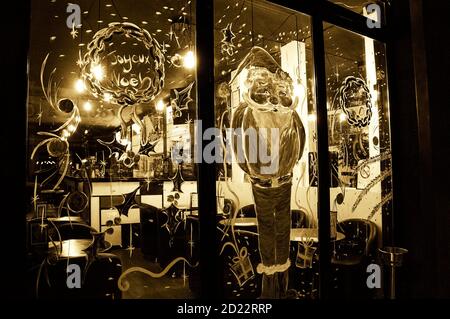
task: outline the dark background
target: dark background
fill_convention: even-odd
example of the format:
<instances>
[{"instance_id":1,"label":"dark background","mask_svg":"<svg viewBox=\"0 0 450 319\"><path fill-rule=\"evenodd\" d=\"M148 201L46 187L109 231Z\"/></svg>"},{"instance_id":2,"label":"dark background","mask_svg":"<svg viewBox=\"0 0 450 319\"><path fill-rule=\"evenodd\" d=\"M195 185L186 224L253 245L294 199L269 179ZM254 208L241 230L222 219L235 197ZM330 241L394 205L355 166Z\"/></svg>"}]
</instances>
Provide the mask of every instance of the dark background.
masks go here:
<instances>
[{"instance_id":1,"label":"dark background","mask_svg":"<svg viewBox=\"0 0 450 319\"><path fill-rule=\"evenodd\" d=\"M449 147L449 74L448 14L450 7L449 1L396 0L392 1L391 30L392 44L389 49L390 59L390 76L392 100L392 127L395 193L394 208L394 224L395 244L409 249L410 253L401 274L401 298L450 298L450 209L448 184L450 180L448 165ZM29 1L15 1L10 3L3 16L2 59L2 102L1 135L2 139L1 186L1 254L2 294L9 299L19 299L25 295L24 278L25 259L24 252L26 236L24 211L28 200L24 191L26 176L26 132L27 66L29 22Z\"/></svg>"}]
</instances>

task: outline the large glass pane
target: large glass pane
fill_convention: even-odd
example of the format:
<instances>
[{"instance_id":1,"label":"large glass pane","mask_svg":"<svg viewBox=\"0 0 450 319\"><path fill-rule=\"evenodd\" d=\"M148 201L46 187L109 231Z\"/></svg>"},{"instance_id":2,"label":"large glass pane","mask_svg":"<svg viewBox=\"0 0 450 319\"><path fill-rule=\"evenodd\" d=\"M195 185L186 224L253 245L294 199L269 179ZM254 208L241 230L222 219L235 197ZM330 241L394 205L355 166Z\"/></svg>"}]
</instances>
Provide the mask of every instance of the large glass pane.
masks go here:
<instances>
[{"instance_id":1,"label":"large glass pane","mask_svg":"<svg viewBox=\"0 0 450 319\"><path fill-rule=\"evenodd\" d=\"M389 106L384 44L325 23L325 48L328 102L328 121L332 184L330 191L332 231L334 235L332 263L335 271L337 295L348 298L373 297L379 290L369 289L366 283L367 277L366 269L368 265L375 262L376 253L382 242L383 221L388 223L392 213L392 181Z\"/></svg>"},{"instance_id":2,"label":"large glass pane","mask_svg":"<svg viewBox=\"0 0 450 319\"><path fill-rule=\"evenodd\" d=\"M196 115L195 54L195 1L143 1L81 0L73 4L63 1L32 1L31 35L29 65L28 142L29 161L27 190L31 200L27 213L28 227L29 277L30 296L40 298L193 298L198 292L198 277L190 274L198 265L198 224L196 199L197 187L192 148Z\"/></svg>"},{"instance_id":3,"label":"large glass pane","mask_svg":"<svg viewBox=\"0 0 450 319\"><path fill-rule=\"evenodd\" d=\"M317 297L319 284L318 271L317 178L317 158L313 60L311 34L311 20L308 16L276 6L266 1L232 1L222 0L215 2L215 71L216 96L215 113L221 142L217 168L218 227L221 240L220 253L224 276L223 281L223 291L226 298L291 298L312 299Z\"/></svg>"}]
</instances>

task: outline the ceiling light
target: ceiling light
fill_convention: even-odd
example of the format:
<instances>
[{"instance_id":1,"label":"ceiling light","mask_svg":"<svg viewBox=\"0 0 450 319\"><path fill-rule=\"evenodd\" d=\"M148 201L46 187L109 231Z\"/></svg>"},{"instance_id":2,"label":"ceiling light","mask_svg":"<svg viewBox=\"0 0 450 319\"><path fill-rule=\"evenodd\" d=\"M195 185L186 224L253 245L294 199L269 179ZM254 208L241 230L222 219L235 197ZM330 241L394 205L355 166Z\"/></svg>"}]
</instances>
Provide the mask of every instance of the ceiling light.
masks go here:
<instances>
[{"instance_id":1,"label":"ceiling light","mask_svg":"<svg viewBox=\"0 0 450 319\"><path fill-rule=\"evenodd\" d=\"M101 65L92 65L90 71L94 78L99 81L102 81L104 77L104 73L103 68Z\"/></svg>"},{"instance_id":2,"label":"ceiling light","mask_svg":"<svg viewBox=\"0 0 450 319\"><path fill-rule=\"evenodd\" d=\"M68 131L72 133L75 132L76 128L74 125L70 124L68 127Z\"/></svg>"},{"instance_id":3,"label":"ceiling light","mask_svg":"<svg viewBox=\"0 0 450 319\"><path fill-rule=\"evenodd\" d=\"M75 84L75 88L78 93L83 93L86 89L86 87L84 81L82 79L78 79Z\"/></svg>"},{"instance_id":4,"label":"ceiling light","mask_svg":"<svg viewBox=\"0 0 450 319\"><path fill-rule=\"evenodd\" d=\"M103 99L105 102L109 102L111 101L113 97L112 94L108 93L104 93Z\"/></svg>"},{"instance_id":5,"label":"ceiling light","mask_svg":"<svg viewBox=\"0 0 450 319\"><path fill-rule=\"evenodd\" d=\"M93 108L91 103L88 101L84 103L83 108L85 111L90 112L92 109Z\"/></svg>"},{"instance_id":6,"label":"ceiling light","mask_svg":"<svg viewBox=\"0 0 450 319\"><path fill-rule=\"evenodd\" d=\"M196 59L193 52L192 51L188 51L184 57L183 62L185 68L188 69L193 69L196 65Z\"/></svg>"},{"instance_id":7,"label":"ceiling light","mask_svg":"<svg viewBox=\"0 0 450 319\"><path fill-rule=\"evenodd\" d=\"M163 112L165 107L165 105L163 101L164 100L159 100L156 105L156 110L159 112Z\"/></svg>"}]
</instances>

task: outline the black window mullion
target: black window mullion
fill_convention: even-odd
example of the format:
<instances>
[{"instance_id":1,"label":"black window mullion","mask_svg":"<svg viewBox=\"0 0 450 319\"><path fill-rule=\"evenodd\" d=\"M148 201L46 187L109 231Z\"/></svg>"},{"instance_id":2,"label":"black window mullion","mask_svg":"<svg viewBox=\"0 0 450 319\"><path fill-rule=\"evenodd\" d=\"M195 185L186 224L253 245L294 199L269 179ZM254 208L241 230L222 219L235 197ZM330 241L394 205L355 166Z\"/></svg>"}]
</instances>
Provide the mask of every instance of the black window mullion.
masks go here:
<instances>
[{"instance_id":1,"label":"black window mullion","mask_svg":"<svg viewBox=\"0 0 450 319\"><path fill-rule=\"evenodd\" d=\"M319 293L321 299L329 299L331 284L330 236L330 183L331 175L329 167L328 123L327 98L326 81L323 21L319 15L315 15L312 19L312 31L314 62L317 117L318 162L318 170L319 174L318 181L318 205L319 237L319 277L320 275Z\"/></svg>"},{"instance_id":2,"label":"black window mullion","mask_svg":"<svg viewBox=\"0 0 450 319\"><path fill-rule=\"evenodd\" d=\"M198 166L198 193L200 228L200 265L201 297L207 299L212 299L220 297L220 284L221 280L219 271L218 254L219 243L216 228L216 217L217 213L216 196L216 168L214 163L209 164L202 161ZM206 129L215 127L215 114L210 109L215 104L214 93L214 0L196 0L196 14L197 18L196 25L197 75L197 85L198 119L202 124L201 130L199 126L197 141L199 143ZM210 141L204 141L202 146L198 147L195 151L203 153L203 147ZM200 154L197 154L199 158L202 158Z\"/></svg>"}]
</instances>

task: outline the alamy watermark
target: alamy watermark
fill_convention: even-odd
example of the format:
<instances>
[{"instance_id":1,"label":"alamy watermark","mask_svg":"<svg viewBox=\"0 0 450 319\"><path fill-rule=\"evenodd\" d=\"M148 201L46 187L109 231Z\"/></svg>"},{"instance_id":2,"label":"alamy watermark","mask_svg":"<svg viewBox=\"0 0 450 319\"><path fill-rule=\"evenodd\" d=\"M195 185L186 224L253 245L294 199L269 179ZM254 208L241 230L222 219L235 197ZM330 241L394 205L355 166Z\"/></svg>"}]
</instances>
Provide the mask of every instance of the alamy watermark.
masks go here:
<instances>
[{"instance_id":1,"label":"alamy watermark","mask_svg":"<svg viewBox=\"0 0 450 319\"><path fill-rule=\"evenodd\" d=\"M66 24L69 29L78 28L82 27L81 26L81 9L79 5L71 3L68 3L66 10L67 13L70 13L66 20Z\"/></svg>"},{"instance_id":2,"label":"alamy watermark","mask_svg":"<svg viewBox=\"0 0 450 319\"><path fill-rule=\"evenodd\" d=\"M381 273L381 268L379 265L375 264L369 264L367 268L367 273L369 273L370 274L366 280L366 284L369 289L380 289L381 287L382 274Z\"/></svg>"},{"instance_id":3,"label":"alamy watermark","mask_svg":"<svg viewBox=\"0 0 450 319\"><path fill-rule=\"evenodd\" d=\"M369 16L367 19L367 27L371 29L376 29L374 28L380 29L382 26L381 19L382 21L382 10L380 6L380 5L373 3L366 5L367 16L368 14ZM376 20L372 19L371 16L375 14L376 16Z\"/></svg>"},{"instance_id":4,"label":"alamy watermark","mask_svg":"<svg viewBox=\"0 0 450 319\"><path fill-rule=\"evenodd\" d=\"M67 275L66 284L69 289L80 289L81 287L81 269L79 265L75 264L69 264L66 269Z\"/></svg>"},{"instance_id":5,"label":"alamy watermark","mask_svg":"<svg viewBox=\"0 0 450 319\"><path fill-rule=\"evenodd\" d=\"M280 139L280 128L260 128L256 129L251 127L245 130L241 128L234 129L228 128L222 131L218 128L208 128L203 133L201 121L197 120L193 122L197 131L196 138L194 157L190 146L190 140L176 142L172 148L171 153L172 161L180 163L191 163L192 159L196 164L205 162L209 164L216 163L231 162L243 164L257 164L260 168L260 173L269 175L277 173L279 169ZM207 144L203 147L205 141Z\"/></svg>"}]
</instances>

